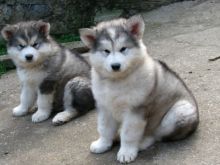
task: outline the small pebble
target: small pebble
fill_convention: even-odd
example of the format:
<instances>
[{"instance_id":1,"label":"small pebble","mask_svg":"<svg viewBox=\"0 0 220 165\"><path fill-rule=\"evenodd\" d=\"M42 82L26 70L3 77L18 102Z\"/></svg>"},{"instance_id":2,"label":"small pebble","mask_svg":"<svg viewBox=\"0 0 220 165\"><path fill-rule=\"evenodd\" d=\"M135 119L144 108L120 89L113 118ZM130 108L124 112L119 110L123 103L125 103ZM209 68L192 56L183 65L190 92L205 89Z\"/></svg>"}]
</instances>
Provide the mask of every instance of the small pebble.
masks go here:
<instances>
[{"instance_id":1,"label":"small pebble","mask_svg":"<svg viewBox=\"0 0 220 165\"><path fill-rule=\"evenodd\" d=\"M8 155L10 153L8 152L4 152L4 155Z\"/></svg>"}]
</instances>

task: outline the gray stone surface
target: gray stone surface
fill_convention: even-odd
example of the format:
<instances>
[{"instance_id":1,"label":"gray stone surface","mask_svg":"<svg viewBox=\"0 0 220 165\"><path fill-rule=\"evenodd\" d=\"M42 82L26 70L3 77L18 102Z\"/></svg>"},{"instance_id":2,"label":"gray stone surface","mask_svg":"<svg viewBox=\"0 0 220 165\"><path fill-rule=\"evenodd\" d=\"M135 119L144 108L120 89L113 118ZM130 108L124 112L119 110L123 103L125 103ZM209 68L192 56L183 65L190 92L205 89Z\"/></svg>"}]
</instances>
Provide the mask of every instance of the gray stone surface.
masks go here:
<instances>
[{"instance_id":1,"label":"gray stone surface","mask_svg":"<svg viewBox=\"0 0 220 165\"><path fill-rule=\"evenodd\" d=\"M78 33L78 28L87 27L93 25L95 16L98 11L103 11L103 9L107 9L111 11L114 9L119 9L121 14L124 16L129 16L141 11L146 11L151 10L162 5L165 5L174 2L181 1L183 0L138 0L134 1L128 0L108 0L104 1L96 0L91 1L85 0L30 0L0 0L0 29L6 24L10 24L15 23L21 21L34 20L38 20L40 19L51 22L52 26L51 30L53 34L74 34Z\"/></svg>"},{"instance_id":2,"label":"gray stone surface","mask_svg":"<svg viewBox=\"0 0 220 165\"><path fill-rule=\"evenodd\" d=\"M144 40L148 47L149 53L156 58L166 61L186 82L195 95L198 101L200 112L200 123L198 131L190 137L182 141L171 143L159 143L152 147L148 150L140 153L135 163L132 163L139 165L143 164L156 165L191 165L195 164L204 165L215 165L220 164L220 114L219 110L220 104L220 64L220 60L209 62L208 59L213 58L220 55L220 4L219 0L210 0L208 1L198 1L178 3L161 8L148 13L143 13L146 24L146 31ZM52 126L51 120L38 124L31 123L31 116L16 118L12 117L11 109L19 103L19 85L18 80L14 71L4 75L0 80L0 164L3 165L39 165L103 165L118 164L116 161L116 156L118 149L117 145L110 151L104 154L100 154L96 155L89 152L89 146L92 141L96 139L98 135L96 129L96 111L91 112L86 115L76 119L65 125L58 127Z\"/></svg>"},{"instance_id":3,"label":"gray stone surface","mask_svg":"<svg viewBox=\"0 0 220 165\"><path fill-rule=\"evenodd\" d=\"M92 1L76 0L33 0L30 1L26 0L12 0L6 1L0 2L0 29L6 24L11 24L16 23L21 21L36 20L42 20L50 22L52 26L51 31L54 34L75 34L78 32L78 28L85 26L85 27L91 25L94 19L95 15L95 9L96 7Z\"/></svg>"}]
</instances>

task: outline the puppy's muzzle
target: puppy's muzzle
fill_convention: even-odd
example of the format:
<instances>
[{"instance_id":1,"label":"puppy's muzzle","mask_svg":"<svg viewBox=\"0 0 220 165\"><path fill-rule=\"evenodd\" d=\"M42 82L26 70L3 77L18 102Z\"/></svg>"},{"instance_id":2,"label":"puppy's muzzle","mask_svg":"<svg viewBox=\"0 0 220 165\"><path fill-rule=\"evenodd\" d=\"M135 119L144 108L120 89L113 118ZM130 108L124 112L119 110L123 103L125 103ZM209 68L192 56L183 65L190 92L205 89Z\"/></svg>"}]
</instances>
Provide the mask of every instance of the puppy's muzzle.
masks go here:
<instances>
[{"instance_id":1,"label":"puppy's muzzle","mask_svg":"<svg viewBox=\"0 0 220 165\"><path fill-rule=\"evenodd\" d=\"M33 55L31 54L29 54L25 56L26 60L26 61L31 62L33 59Z\"/></svg>"},{"instance_id":2,"label":"puppy's muzzle","mask_svg":"<svg viewBox=\"0 0 220 165\"><path fill-rule=\"evenodd\" d=\"M121 65L122 64L116 63L115 63L111 65L113 71L120 71Z\"/></svg>"}]
</instances>

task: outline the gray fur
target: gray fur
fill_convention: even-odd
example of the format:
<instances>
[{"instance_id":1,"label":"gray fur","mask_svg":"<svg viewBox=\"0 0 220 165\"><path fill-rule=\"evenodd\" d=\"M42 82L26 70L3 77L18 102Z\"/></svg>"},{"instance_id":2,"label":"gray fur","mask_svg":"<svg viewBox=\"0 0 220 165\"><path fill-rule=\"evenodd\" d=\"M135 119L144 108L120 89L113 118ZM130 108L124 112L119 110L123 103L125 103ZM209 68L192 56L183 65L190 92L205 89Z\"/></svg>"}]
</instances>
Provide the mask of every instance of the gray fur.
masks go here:
<instances>
[{"instance_id":1,"label":"gray fur","mask_svg":"<svg viewBox=\"0 0 220 165\"><path fill-rule=\"evenodd\" d=\"M31 90L36 94L39 90L38 95L42 95L44 97L49 97L53 98L51 110L49 108L47 117L42 118L32 117L33 122L39 122L44 120L49 117L52 109L57 111L63 110L65 101L63 97L64 97L64 90L67 83L72 88L68 88L72 93L73 97L71 96L73 102L81 103L78 105L72 104L74 112L76 109L80 113L84 113L89 110L94 108L94 102L90 87L90 70L91 68L89 64L82 56L75 52L73 52L55 42L49 34L50 28L50 24L40 21L31 21L27 22L22 22L13 25L9 25L2 29L2 34L7 42L7 46L8 52L17 67L17 71L23 87L26 87L26 85L31 86ZM34 57L32 61L26 61L24 56L33 53ZM73 79L80 76L81 77L80 81L75 82ZM21 114L18 114L19 116L27 113L25 109L25 112ZM31 108L28 102L27 104L29 109ZM77 96L80 94L81 97L75 97L75 95ZM80 98L84 96L84 100ZM45 107L44 105L40 105L41 107ZM83 104L90 104L87 106ZM25 51L27 52L25 55Z\"/></svg>"},{"instance_id":2,"label":"gray fur","mask_svg":"<svg viewBox=\"0 0 220 165\"><path fill-rule=\"evenodd\" d=\"M92 67L92 90L97 103L98 112L98 123L99 139L93 142L90 147L91 152L96 153L102 153L108 150L112 146L113 140L119 127L120 131L121 144L120 149L117 155L117 160L124 164L135 160L139 150L145 149L151 145L156 141L179 140L186 137L196 130L199 122L199 116L197 103L192 93L178 75L173 71L163 62L153 59L147 52L146 47L142 41L144 30L144 20L139 16L135 16L128 19L121 19L104 22L101 23L91 29L81 29L80 32L82 41L91 49L90 60ZM112 66L116 64L120 65L120 69L115 70Z\"/></svg>"},{"instance_id":3,"label":"gray fur","mask_svg":"<svg viewBox=\"0 0 220 165\"><path fill-rule=\"evenodd\" d=\"M76 108L79 112L81 114L85 113L86 112L91 109L93 109L95 108L94 103L95 102L92 96L93 96L92 93L91 88L91 84L89 79L85 77L77 77L68 82L69 83L65 86L68 87L71 91L72 95L74 99L72 101L72 106Z\"/></svg>"},{"instance_id":4,"label":"gray fur","mask_svg":"<svg viewBox=\"0 0 220 165\"><path fill-rule=\"evenodd\" d=\"M111 41L112 45L113 45L115 40L119 39L122 35L126 37L126 44L130 46L139 47L139 44L138 43L132 35L127 31L126 31L125 27L117 26L113 26L112 24L111 28L114 28L116 30L116 34L118 34L114 37L111 37L111 36L107 30L108 29L98 29L98 28L96 29L97 37L94 43L94 45L91 50L93 52L99 50L101 50L99 49L103 47L102 46L101 41L103 40L107 40Z\"/></svg>"},{"instance_id":5,"label":"gray fur","mask_svg":"<svg viewBox=\"0 0 220 165\"><path fill-rule=\"evenodd\" d=\"M178 100L185 99L191 102L196 108L198 114L198 108L197 103L192 93L188 88L186 85L178 75L167 66L164 62L155 60L156 66L155 72L158 72L158 67L161 67L163 71L162 75L165 80L166 81L160 81L158 75L159 74L155 74L155 78L153 90L142 105L139 106L144 109L145 116L151 124L146 127L145 132L146 136L149 135L153 134L156 129L160 124L161 123L163 118L166 114ZM161 137L163 141L176 140L182 139L184 138L188 135L195 131L198 125L199 121L199 115L197 115L197 119L192 123L191 124L181 123L175 123L177 124L175 129L170 135L166 135L163 137ZM166 96L167 94L167 97L163 97Z\"/></svg>"}]
</instances>

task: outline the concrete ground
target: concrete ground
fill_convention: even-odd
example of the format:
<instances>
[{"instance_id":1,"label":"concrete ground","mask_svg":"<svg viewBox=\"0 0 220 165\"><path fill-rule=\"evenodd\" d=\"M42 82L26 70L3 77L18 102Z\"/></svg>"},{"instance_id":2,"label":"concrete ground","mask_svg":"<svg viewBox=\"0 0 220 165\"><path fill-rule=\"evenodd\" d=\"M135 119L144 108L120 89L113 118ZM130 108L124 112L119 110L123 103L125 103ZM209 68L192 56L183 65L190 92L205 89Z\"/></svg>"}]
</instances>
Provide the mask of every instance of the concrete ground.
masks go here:
<instances>
[{"instance_id":1,"label":"concrete ground","mask_svg":"<svg viewBox=\"0 0 220 165\"><path fill-rule=\"evenodd\" d=\"M159 143L150 148L146 151L140 153L134 164L189 165L197 164L202 165L215 165L220 164L220 113L219 109L220 105L220 60L209 62L208 59L220 56L220 0L210 0L206 1L199 1L188 1L169 5L147 13L143 13L146 24L146 30L144 40L148 47L149 54L156 58L166 61L173 69L179 73L194 93L198 101L200 112L200 124L197 132L190 137L182 141L171 143ZM6 74L0 78L0 164L3 165L64 165L92 165L117 164L116 157L118 146L116 146L110 151L104 154L95 155L89 152L89 144L98 137L96 129L96 112L92 111L86 115L76 119L65 125L56 127L51 124L51 119L39 124L35 124L31 123L31 116L21 117L18 118L12 117L11 109L19 103L19 83L15 72L13 71Z\"/></svg>"}]
</instances>

